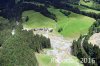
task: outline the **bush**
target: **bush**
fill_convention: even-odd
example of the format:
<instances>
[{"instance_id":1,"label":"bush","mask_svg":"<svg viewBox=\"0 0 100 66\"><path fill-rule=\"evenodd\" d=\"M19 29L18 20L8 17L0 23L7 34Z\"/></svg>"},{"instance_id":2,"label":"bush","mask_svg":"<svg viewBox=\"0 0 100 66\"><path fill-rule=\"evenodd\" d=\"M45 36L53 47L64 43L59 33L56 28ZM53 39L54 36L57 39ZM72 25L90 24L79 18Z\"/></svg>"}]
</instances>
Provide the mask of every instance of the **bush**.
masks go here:
<instances>
[{"instance_id":1,"label":"bush","mask_svg":"<svg viewBox=\"0 0 100 66\"><path fill-rule=\"evenodd\" d=\"M65 15L66 16L68 16L72 13L70 12L65 10L61 10L59 11Z\"/></svg>"},{"instance_id":2,"label":"bush","mask_svg":"<svg viewBox=\"0 0 100 66\"><path fill-rule=\"evenodd\" d=\"M59 28L58 31L59 32L63 31L63 28Z\"/></svg>"}]
</instances>

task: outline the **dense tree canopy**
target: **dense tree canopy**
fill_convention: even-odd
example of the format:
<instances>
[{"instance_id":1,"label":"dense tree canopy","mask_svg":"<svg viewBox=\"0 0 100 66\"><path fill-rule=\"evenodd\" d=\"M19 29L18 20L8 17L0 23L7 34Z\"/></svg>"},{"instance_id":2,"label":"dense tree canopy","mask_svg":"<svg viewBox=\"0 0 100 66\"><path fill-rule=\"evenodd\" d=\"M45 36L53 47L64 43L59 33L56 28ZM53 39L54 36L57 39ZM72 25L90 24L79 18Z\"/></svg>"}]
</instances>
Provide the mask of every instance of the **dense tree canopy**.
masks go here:
<instances>
[{"instance_id":1,"label":"dense tree canopy","mask_svg":"<svg viewBox=\"0 0 100 66\"><path fill-rule=\"evenodd\" d=\"M38 66L38 64L35 57L34 52L33 53L32 49L29 49L31 48L27 45L29 44L28 41L24 40L24 37L19 35L15 35L11 37L8 37L10 38L6 40L2 46L3 47L2 51L2 55L0 56L2 56L1 60L2 62L2 66Z\"/></svg>"},{"instance_id":2,"label":"dense tree canopy","mask_svg":"<svg viewBox=\"0 0 100 66\"><path fill-rule=\"evenodd\" d=\"M82 61L81 57L82 58L86 58L87 59L87 63L83 63L85 62L82 63L86 66L100 66L100 48L99 47L95 45L93 46L92 44L88 43L88 41L91 35L93 35L95 33L100 32L100 27L99 29L100 25L100 20L96 20L98 21L94 22L94 24L90 27L88 35L80 36L80 37L77 41L73 41L73 43L72 50L73 50L72 54L76 56ZM89 58L91 58L91 60L90 64L89 62ZM92 61L95 61L95 63L92 63ZM94 60L92 60L93 59L94 57Z\"/></svg>"},{"instance_id":3,"label":"dense tree canopy","mask_svg":"<svg viewBox=\"0 0 100 66\"><path fill-rule=\"evenodd\" d=\"M0 46L1 44L0 51L0 64L1 64L0 66L38 66L38 63L35 56L34 52L38 52L42 50L44 48L48 48L52 47L50 45L50 40L47 38L43 36L38 35L34 35L32 31L23 30L22 31L23 27L20 23L19 25L17 25L13 28L15 28L15 32L14 35L11 35L11 30L13 29L8 28L10 29L4 29L1 31L0 32ZM4 23L3 26L5 25Z\"/></svg>"}]
</instances>

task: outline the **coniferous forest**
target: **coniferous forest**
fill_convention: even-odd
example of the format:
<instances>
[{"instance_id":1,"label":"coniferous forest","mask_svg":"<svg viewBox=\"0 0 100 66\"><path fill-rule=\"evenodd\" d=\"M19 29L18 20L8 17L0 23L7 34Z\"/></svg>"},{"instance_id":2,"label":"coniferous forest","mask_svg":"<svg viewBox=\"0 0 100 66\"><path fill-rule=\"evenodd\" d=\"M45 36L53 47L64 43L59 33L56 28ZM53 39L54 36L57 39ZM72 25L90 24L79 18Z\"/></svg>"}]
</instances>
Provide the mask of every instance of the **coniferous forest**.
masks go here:
<instances>
[{"instance_id":1,"label":"coniferous forest","mask_svg":"<svg viewBox=\"0 0 100 66\"><path fill-rule=\"evenodd\" d=\"M100 37L98 34L100 33L100 0L0 0L0 66L100 66L100 42L99 44ZM95 39L90 42L89 41L90 39L95 33L99 38L98 40ZM69 63L68 59L70 59L70 62L74 61L74 63ZM56 59L54 61L52 64L52 59ZM97 45L95 44L97 41L98 43ZM93 41L95 42L94 44L92 43ZM67 62L64 61L68 60L67 61Z\"/></svg>"}]
</instances>

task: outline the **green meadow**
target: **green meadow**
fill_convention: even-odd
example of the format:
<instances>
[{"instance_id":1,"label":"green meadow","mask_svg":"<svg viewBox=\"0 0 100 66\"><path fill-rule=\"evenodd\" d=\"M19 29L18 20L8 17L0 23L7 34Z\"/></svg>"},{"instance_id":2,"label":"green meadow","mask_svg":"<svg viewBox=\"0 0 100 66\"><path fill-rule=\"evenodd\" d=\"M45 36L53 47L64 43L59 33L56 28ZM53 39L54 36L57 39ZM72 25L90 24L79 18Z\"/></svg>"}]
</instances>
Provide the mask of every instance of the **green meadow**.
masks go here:
<instances>
[{"instance_id":1,"label":"green meadow","mask_svg":"<svg viewBox=\"0 0 100 66\"><path fill-rule=\"evenodd\" d=\"M38 62L39 62L39 66L56 66L56 63L51 63L51 59L54 57L44 54L41 54L37 53L35 54Z\"/></svg>"},{"instance_id":2,"label":"green meadow","mask_svg":"<svg viewBox=\"0 0 100 66\"><path fill-rule=\"evenodd\" d=\"M48 10L55 14L56 14L58 22L57 21L58 27L57 28L59 28L59 27L64 29L63 30L61 33L62 35L68 37L73 37L81 35L79 34L83 34L87 33L88 29L95 20L89 17L81 15L74 13L70 12L72 13L68 16L66 16L60 12L59 13L59 9L57 9L49 8Z\"/></svg>"},{"instance_id":3,"label":"green meadow","mask_svg":"<svg viewBox=\"0 0 100 66\"><path fill-rule=\"evenodd\" d=\"M84 5L86 5L92 7L93 5L93 1L91 1L86 3L82 0L80 0L80 3Z\"/></svg>"},{"instance_id":4,"label":"green meadow","mask_svg":"<svg viewBox=\"0 0 100 66\"><path fill-rule=\"evenodd\" d=\"M23 17L28 16L29 18L29 20L23 24L24 26L24 28L45 28L43 27L48 28L52 28L56 31L60 28L64 29L59 33L66 37L76 37L80 35L80 34L84 34L87 33L88 29L91 25L94 21L95 22L96 21L92 18L78 14L70 12L72 13L68 16L65 16L64 14L59 11L61 10L52 7L50 8L47 9L52 13L55 14L57 18L57 22L56 22L53 20L49 18L44 16L38 12L32 11L33 10L23 12L23 16L22 14Z\"/></svg>"},{"instance_id":5,"label":"green meadow","mask_svg":"<svg viewBox=\"0 0 100 66\"><path fill-rule=\"evenodd\" d=\"M100 12L100 11L95 10L88 8L87 8L83 6L75 5L71 5L77 7L82 11L89 12L93 12L99 14Z\"/></svg>"},{"instance_id":6,"label":"green meadow","mask_svg":"<svg viewBox=\"0 0 100 66\"><path fill-rule=\"evenodd\" d=\"M55 21L49 18L44 16L38 12L36 12L32 10L28 11L25 11L22 16L23 17L24 17L28 16L29 18L29 20L23 24L25 28L38 28L36 27L40 28L45 27L50 27L54 28Z\"/></svg>"},{"instance_id":7,"label":"green meadow","mask_svg":"<svg viewBox=\"0 0 100 66\"><path fill-rule=\"evenodd\" d=\"M57 66L57 63L52 61L53 57L48 55L39 53L35 53L38 63L39 61L39 66ZM65 61L61 62L60 66L84 66L78 62L80 61L75 57L71 56L70 57L68 60L70 61Z\"/></svg>"},{"instance_id":8,"label":"green meadow","mask_svg":"<svg viewBox=\"0 0 100 66\"><path fill-rule=\"evenodd\" d=\"M91 7L100 9L100 4L95 3L91 0L89 1L91 2L85 2L82 0L80 0L80 4L81 4Z\"/></svg>"}]
</instances>

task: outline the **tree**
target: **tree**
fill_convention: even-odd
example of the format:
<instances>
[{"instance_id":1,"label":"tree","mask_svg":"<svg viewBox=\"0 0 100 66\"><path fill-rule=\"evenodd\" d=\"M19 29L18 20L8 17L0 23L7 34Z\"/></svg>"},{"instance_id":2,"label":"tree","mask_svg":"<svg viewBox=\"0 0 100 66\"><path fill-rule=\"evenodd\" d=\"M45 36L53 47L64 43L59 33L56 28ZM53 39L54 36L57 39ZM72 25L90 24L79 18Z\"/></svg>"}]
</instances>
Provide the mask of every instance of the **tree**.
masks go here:
<instances>
[{"instance_id":1,"label":"tree","mask_svg":"<svg viewBox=\"0 0 100 66\"><path fill-rule=\"evenodd\" d=\"M24 30L21 34L16 34L13 36L9 37L9 39L8 39L3 43L2 48L3 46L1 58L2 64L2 66L38 66L38 64L35 56L33 51L32 50L29 46L29 43L31 43L30 38L27 39L26 35L25 37L24 35L29 34L27 32L24 34Z\"/></svg>"},{"instance_id":2,"label":"tree","mask_svg":"<svg viewBox=\"0 0 100 66\"><path fill-rule=\"evenodd\" d=\"M93 50L94 48L94 53L92 57L94 57L98 65L99 66L100 66L100 50L98 46L94 45Z\"/></svg>"},{"instance_id":3,"label":"tree","mask_svg":"<svg viewBox=\"0 0 100 66\"><path fill-rule=\"evenodd\" d=\"M0 31L0 45L1 47L4 42L5 41L11 36L11 30L10 29L7 29Z\"/></svg>"},{"instance_id":4,"label":"tree","mask_svg":"<svg viewBox=\"0 0 100 66\"><path fill-rule=\"evenodd\" d=\"M0 17L0 31L4 29L10 28L11 27L9 23L9 20L6 19L2 17Z\"/></svg>"},{"instance_id":5,"label":"tree","mask_svg":"<svg viewBox=\"0 0 100 66\"><path fill-rule=\"evenodd\" d=\"M51 48L50 41L51 40L41 35L40 35L37 34L33 36L32 41L33 39L32 43L29 44L30 48L32 48L34 51L39 52L43 49L46 48Z\"/></svg>"},{"instance_id":6,"label":"tree","mask_svg":"<svg viewBox=\"0 0 100 66\"><path fill-rule=\"evenodd\" d=\"M58 32L64 31L63 30L62 26L61 28L58 29Z\"/></svg>"},{"instance_id":7,"label":"tree","mask_svg":"<svg viewBox=\"0 0 100 66\"><path fill-rule=\"evenodd\" d=\"M27 22L29 19L29 17L27 15L25 21Z\"/></svg>"}]
</instances>

